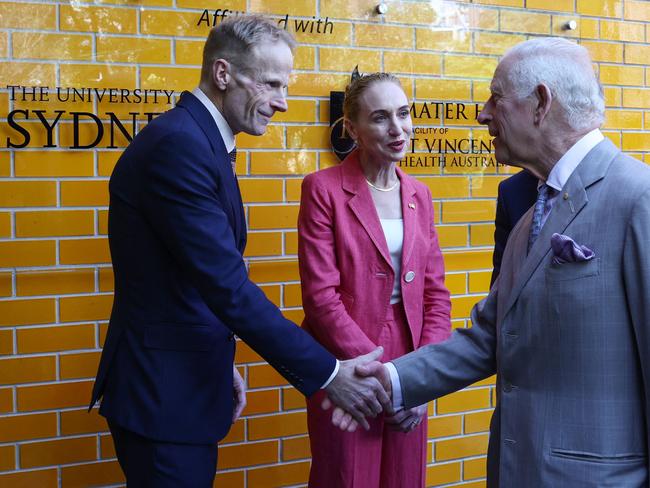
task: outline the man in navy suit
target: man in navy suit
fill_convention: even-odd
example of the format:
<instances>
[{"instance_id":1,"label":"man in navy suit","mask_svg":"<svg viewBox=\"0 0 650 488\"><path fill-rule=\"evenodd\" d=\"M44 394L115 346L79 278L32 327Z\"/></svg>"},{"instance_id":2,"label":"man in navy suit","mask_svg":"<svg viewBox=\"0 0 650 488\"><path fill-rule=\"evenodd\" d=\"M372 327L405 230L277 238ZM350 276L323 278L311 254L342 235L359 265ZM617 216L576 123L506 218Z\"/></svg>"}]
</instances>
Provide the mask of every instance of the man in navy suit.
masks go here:
<instances>
[{"instance_id":1,"label":"man in navy suit","mask_svg":"<svg viewBox=\"0 0 650 488\"><path fill-rule=\"evenodd\" d=\"M298 327L288 321L249 279L242 257L246 241L245 217L234 169L235 133L263 134L274 112L287 110L285 95L293 60L294 40L289 34L260 17L248 16L224 22L212 30L205 44L200 86L191 93L184 92L176 107L152 121L131 143L116 165L110 181L109 240L115 276L115 301L90 406L103 396L100 413L107 418L115 442L117 457L131 487L211 487L216 470L217 446L241 412L245 403L243 381L233 366L236 333L307 397L323 387L331 399L360 421L392 407L379 382L354 375L355 365L381 355L380 348L366 356L341 363Z\"/></svg>"},{"instance_id":2,"label":"man in navy suit","mask_svg":"<svg viewBox=\"0 0 650 488\"><path fill-rule=\"evenodd\" d=\"M490 284L491 286L499 275L503 253L510 233L520 219L535 202L537 197L537 191L538 179L524 169L499 183L495 221L493 261L493 271Z\"/></svg>"}]
</instances>

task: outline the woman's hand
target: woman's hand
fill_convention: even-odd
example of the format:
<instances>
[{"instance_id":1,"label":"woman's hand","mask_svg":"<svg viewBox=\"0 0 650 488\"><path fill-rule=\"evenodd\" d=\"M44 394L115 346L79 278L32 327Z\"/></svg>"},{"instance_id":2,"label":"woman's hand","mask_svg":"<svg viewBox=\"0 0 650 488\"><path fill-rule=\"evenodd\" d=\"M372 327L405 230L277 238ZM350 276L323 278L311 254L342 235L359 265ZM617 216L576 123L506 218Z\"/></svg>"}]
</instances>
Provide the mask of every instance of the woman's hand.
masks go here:
<instances>
[{"instance_id":1,"label":"woman's hand","mask_svg":"<svg viewBox=\"0 0 650 488\"><path fill-rule=\"evenodd\" d=\"M385 418L385 422L392 425L394 429L407 433L416 429L422 421L426 421L427 405L425 404L413 408L401 410L392 416Z\"/></svg>"}]
</instances>

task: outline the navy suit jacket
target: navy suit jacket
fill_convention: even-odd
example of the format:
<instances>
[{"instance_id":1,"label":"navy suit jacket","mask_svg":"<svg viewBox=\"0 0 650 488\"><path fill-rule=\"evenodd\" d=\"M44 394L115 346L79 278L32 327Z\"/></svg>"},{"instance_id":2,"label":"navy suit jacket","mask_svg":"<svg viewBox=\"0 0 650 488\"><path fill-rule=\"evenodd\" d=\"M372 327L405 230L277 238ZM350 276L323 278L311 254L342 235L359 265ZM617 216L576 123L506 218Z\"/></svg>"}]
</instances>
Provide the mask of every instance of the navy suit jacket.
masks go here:
<instances>
[{"instance_id":1,"label":"navy suit jacket","mask_svg":"<svg viewBox=\"0 0 650 488\"><path fill-rule=\"evenodd\" d=\"M491 286L499 274L504 250L510 233L520 219L525 213L536 201L538 179L524 169L499 183L494 234L495 245L493 255L493 271L491 279Z\"/></svg>"},{"instance_id":2,"label":"navy suit jacket","mask_svg":"<svg viewBox=\"0 0 650 488\"><path fill-rule=\"evenodd\" d=\"M115 295L111 318L90 405L103 395L100 413L122 427L154 440L188 443L214 443L225 436L231 424L233 405L232 370L236 333L307 397L320 388L335 368L335 358L292 322L286 320L260 289L249 280L242 256L246 241L245 217L239 189L222 139L211 115L196 97L185 92L176 107L155 119L135 137L118 161L110 180L109 240L115 278Z\"/></svg>"}]
</instances>

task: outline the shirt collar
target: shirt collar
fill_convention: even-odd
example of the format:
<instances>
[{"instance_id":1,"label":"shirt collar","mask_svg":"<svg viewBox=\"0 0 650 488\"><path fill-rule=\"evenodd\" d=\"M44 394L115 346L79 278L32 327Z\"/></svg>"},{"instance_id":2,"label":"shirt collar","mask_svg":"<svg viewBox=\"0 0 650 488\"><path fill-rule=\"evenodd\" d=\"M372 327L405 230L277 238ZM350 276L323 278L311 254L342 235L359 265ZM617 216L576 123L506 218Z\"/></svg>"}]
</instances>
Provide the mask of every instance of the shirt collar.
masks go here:
<instances>
[{"instance_id":1,"label":"shirt collar","mask_svg":"<svg viewBox=\"0 0 650 488\"><path fill-rule=\"evenodd\" d=\"M561 191L564 186L573 172L589 151L605 138L599 129L594 129L585 135L574 144L560 159L553 167L545 183L558 192Z\"/></svg>"},{"instance_id":2,"label":"shirt collar","mask_svg":"<svg viewBox=\"0 0 650 488\"><path fill-rule=\"evenodd\" d=\"M201 89L198 87L191 91L193 95L197 97L200 102L205 106L213 118L220 133L227 151L229 154L235 147L235 140L234 135L230 127L224 117Z\"/></svg>"}]
</instances>

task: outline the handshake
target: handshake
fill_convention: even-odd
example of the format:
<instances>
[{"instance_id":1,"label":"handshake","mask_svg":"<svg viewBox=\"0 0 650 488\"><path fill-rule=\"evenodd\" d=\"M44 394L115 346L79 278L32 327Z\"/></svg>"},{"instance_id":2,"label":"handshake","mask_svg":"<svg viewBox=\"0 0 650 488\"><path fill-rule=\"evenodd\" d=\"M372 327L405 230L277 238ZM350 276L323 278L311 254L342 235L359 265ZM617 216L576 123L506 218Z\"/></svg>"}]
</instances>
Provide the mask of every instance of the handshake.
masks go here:
<instances>
[{"instance_id":1,"label":"handshake","mask_svg":"<svg viewBox=\"0 0 650 488\"><path fill-rule=\"evenodd\" d=\"M322 403L322 408L327 410L335 405L332 416L332 423L341 429L352 432L361 424L367 431L370 427L367 417L375 417L383 411L386 415L385 421L392 424L399 430L409 432L418 426L426 412L426 405L409 409L395 409L392 398L392 384L387 367L379 361L383 353L383 347L378 347L374 351L347 361L341 361L338 373L325 389L327 396Z\"/></svg>"}]
</instances>

